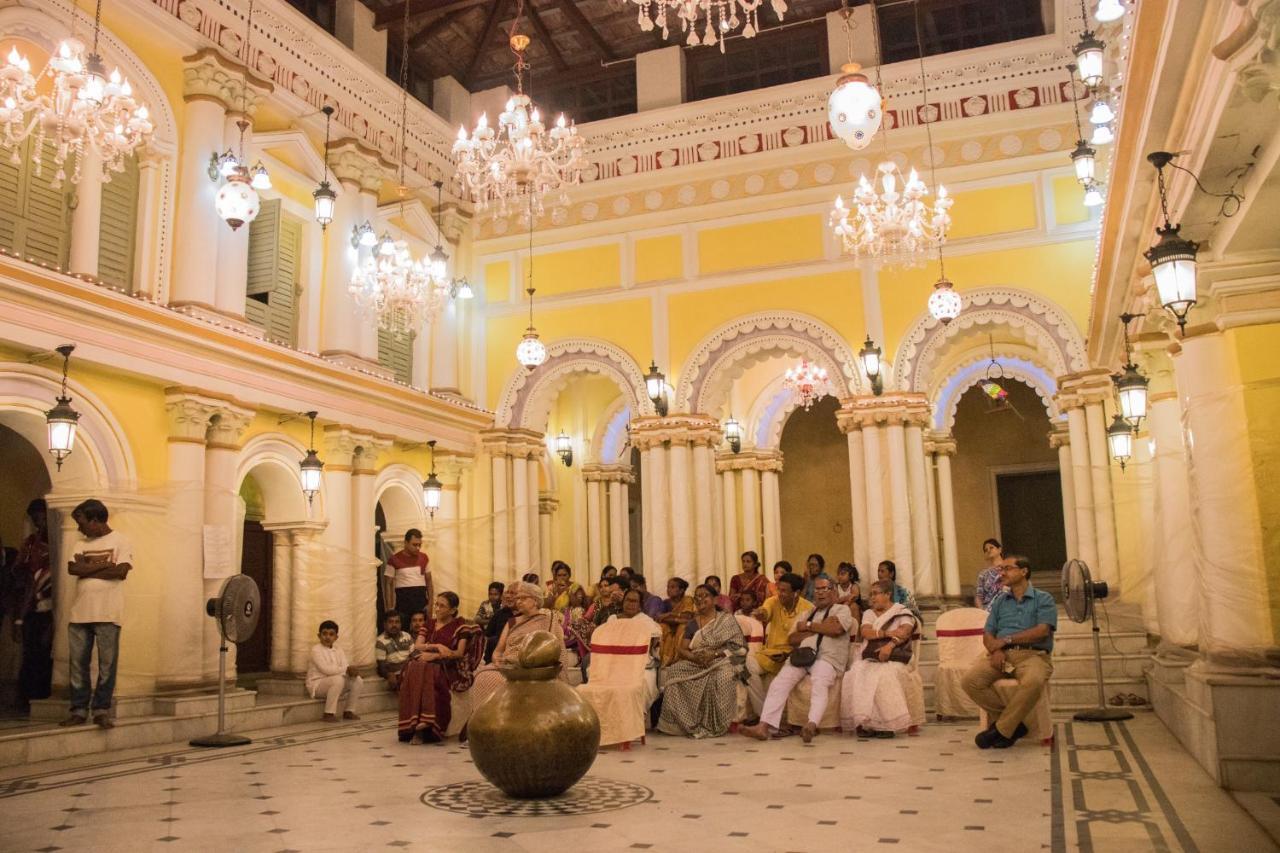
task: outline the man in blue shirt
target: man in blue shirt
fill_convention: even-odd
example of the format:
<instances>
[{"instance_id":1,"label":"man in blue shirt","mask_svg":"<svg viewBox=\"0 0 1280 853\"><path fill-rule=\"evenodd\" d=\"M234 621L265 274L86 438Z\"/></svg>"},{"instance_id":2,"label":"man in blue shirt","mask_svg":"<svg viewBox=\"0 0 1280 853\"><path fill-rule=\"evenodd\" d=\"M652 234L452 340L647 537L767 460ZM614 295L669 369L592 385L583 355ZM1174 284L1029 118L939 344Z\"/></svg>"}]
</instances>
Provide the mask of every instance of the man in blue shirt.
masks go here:
<instances>
[{"instance_id":1,"label":"man in blue shirt","mask_svg":"<svg viewBox=\"0 0 1280 853\"><path fill-rule=\"evenodd\" d=\"M1057 607L1051 595L1029 585L1030 563L1024 556L1008 556L1001 567L1005 589L992 602L984 632L984 643L989 655L977 661L964 676L961 686L977 705L987 712L991 725L974 738L978 748L1008 748L1028 732L1024 721L1033 711L1053 671L1050 658L1057 621ZM993 686L996 681L1009 677L1017 681L1018 685L1007 704ZM1012 668L1012 675L1006 675L1006 668Z\"/></svg>"}]
</instances>

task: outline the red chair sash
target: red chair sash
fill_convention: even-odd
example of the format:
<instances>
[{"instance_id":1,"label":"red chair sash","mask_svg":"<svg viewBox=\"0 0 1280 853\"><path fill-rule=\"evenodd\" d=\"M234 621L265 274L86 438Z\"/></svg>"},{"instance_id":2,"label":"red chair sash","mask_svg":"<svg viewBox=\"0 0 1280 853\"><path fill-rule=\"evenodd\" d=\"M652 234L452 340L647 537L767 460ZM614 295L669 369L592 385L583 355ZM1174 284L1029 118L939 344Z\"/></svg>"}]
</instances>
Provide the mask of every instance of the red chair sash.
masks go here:
<instances>
[{"instance_id":1,"label":"red chair sash","mask_svg":"<svg viewBox=\"0 0 1280 853\"><path fill-rule=\"evenodd\" d=\"M614 645L592 644L591 649L592 655L636 655L647 654L649 650L649 645L644 645L624 646Z\"/></svg>"},{"instance_id":2,"label":"red chair sash","mask_svg":"<svg viewBox=\"0 0 1280 853\"><path fill-rule=\"evenodd\" d=\"M968 629L938 629L936 632L938 637L958 637L981 636L985 633L985 628L972 628Z\"/></svg>"}]
</instances>

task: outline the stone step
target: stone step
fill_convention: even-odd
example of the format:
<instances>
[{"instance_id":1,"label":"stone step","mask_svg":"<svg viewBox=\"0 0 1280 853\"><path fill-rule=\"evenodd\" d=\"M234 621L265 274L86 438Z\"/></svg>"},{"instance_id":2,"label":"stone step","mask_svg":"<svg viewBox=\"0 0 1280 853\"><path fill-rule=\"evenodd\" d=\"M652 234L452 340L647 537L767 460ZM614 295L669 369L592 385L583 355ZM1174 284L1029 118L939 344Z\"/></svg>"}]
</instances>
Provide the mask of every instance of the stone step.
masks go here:
<instances>
[{"instance_id":1,"label":"stone step","mask_svg":"<svg viewBox=\"0 0 1280 853\"><path fill-rule=\"evenodd\" d=\"M205 691L186 691L179 693L148 696L126 696L117 698L114 703L114 718L118 720L158 716L191 715L205 713L217 713L217 691ZM31 701L30 719L41 721L62 721L68 714L68 701L64 697ZM256 704L256 697L253 691L236 688L229 688L226 695L226 706L228 710L250 708Z\"/></svg>"},{"instance_id":2,"label":"stone step","mask_svg":"<svg viewBox=\"0 0 1280 853\"><path fill-rule=\"evenodd\" d=\"M1151 661L1150 655L1109 655L1103 654L1102 661L1104 682L1117 678L1128 679L1143 677ZM1070 655L1054 654L1052 658L1054 671L1051 682L1064 678L1095 678L1095 665L1093 655ZM937 661L921 660L919 667L920 675L927 683L931 683L938 666Z\"/></svg>"},{"instance_id":3,"label":"stone step","mask_svg":"<svg viewBox=\"0 0 1280 853\"><path fill-rule=\"evenodd\" d=\"M1097 706L1097 693L1096 682L1092 679L1065 679L1060 682L1055 678L1050 685L1051 711L1056 714L1066 713ZM1145 679L1119 679L1114 681L1108 680L1104 682L1104 694L1108 700L1117 693L1132 693L1150 701ZM934 685L927 682L924 686L925 706L931 715L935 711L934 692ZM1150 709L1149 705L1126 709L1133 711Z\"/></svg>"},{"instance_id":4,"label":"stone step","mask_svg":"<svg viewBox=\"0 0 1280 853\"><path fill-rule=\"evenodd\" d=\"M10 766L125 749L174 743L184 743L195 737L211 734L217 729L215 694L213 711L173 715L152 715L118 718L114 729L104 730L92 725L71 728L51 727L0 735L0 766ZM227 710L226 731L252 731L320 720L323 713L323 700L304 698L259 697L258 704ZM371 689L362 695L357 712L362 715L394 711L397 706L397 695L383 690Z\"/></svg>"},{"instance_id":5,"label":"stone step","mask_svg":"<svg viewBox=\"0 0 1280 853\"><path fill-rule=\"evenodd\" d=\"M1104 633L1101 639L1103 655L1111 654L1134 655L1151 653L1151 647L1146 634L1135 632L1112 633L1109 639ZM1056 634L1054 645L1054 660L1060 655L1093 655L1093 637L1088 634ZM936 635L931 629L927 629L924 640L920 644L920 661L937 660L938 646Z\"/></svg>"}]
</instances>

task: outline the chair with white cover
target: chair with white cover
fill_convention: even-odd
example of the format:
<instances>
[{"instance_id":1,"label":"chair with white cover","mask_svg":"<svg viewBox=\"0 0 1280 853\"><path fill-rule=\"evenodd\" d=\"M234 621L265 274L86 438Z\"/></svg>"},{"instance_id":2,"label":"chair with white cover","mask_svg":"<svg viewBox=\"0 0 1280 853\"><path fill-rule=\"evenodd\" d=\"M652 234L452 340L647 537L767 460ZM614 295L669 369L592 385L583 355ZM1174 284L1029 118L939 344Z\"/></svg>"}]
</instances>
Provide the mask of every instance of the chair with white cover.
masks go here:
<instances>
[{"instance_id":1,"label":"chair with white cover","mask_svg":"<svg viewBox=\"0 0 1280 853\"><path fill-rule=\"evenodd\" d=\"M467 723L474 708L470 689L462 692L452 692L450 697L451 705L451 717L449 726L445 733L445 737L454 737L458 736Z\"/></svg>"},{"instance_id":2,"label":"chair with white cover","mask_svg":"<svg viewBox=\"0 0 1280 853\"><path fill-rule=\"evenodd\" d=\"M812 679L806 675L793 689L787 699L784 712L784 719L789 725L802 726L807 722L810 708ZM837 676L829 691L827 705L819 725L820 730L829 731L840 728L840 709L843 679L850 676L845 672Z\"/></svg>"},{"instance_id":3,"label":"chair with white cover","mask_svg":"<svg viewBox=\"0 0 1280 853\"><path fill-rule=\"evenodd\" d=\"M972 718L979 715L979 709L963 690L962 683L964 675L975 662L987 653L982 639L988 613L981 608L967 607L944 611L938 618L935 627L938 644L938 663L934 679L935 710L937 718Z\"/></svg>"},{"instance_id":4,"label":"chair with white cover","mask_svg":"<svg viewBox=\"0 0 1280 853\"><path fill-rule=\"evenodd\" d=\"M636 619L612 619L594 630L591 640L591 659L588 682L577 687L580 695L592 705L600 721L601 745L622 744L629 746L631 740L644 740L648 712L647 698L650 690L645 677L645 670L649 657L651 634L647 621Z\"/></svg>"},{"instance_id":5,"label":"chair with white cover","mask_svg":"<svg viewBox=\"0 0 1280 853\"><path fill-rule=\"evenodd\" d=\"M1046 683L1043 691L1032 713L1025 721L1029 733L1023 741L1032 742L1038 741L1043 746L1052 745L1054 738L1054 729L1050 709L1050 685ZM1017 687L1017 681L1012 678L1004 678L995 682L993 686L1005 701L1009 701ZM983 709L979 711L979 725L984 731L990 724L989 717Z\"/></svg>"},{"instance_id":6,"label":"chair with white cover","mask_svg":"<svg viewBox=\"0 0 1280 853\"><path fill-rule=\"evenodd\" d=\"M748 656L754 655L762 648L764 641L764 626L760 621L749 615L742 613L736 613L735 617L746 641ZM754 717L745 684L739 681L736 688L737 704L734 720L735 724Z\"/></svg>"}]
</instances>

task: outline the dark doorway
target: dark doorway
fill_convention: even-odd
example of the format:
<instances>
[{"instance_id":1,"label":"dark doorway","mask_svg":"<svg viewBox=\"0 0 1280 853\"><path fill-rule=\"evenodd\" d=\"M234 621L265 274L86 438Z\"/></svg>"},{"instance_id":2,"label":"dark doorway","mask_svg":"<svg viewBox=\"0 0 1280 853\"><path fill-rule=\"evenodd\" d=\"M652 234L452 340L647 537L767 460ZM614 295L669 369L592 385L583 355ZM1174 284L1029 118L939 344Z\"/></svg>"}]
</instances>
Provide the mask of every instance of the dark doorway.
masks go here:
<instances>
[{"instance_id":1,"label":"dark doorway","mask_svg":"<svg viewBox=\"0 0 1280 853\"><path fill-rule=\"evenodd\" d=\"M257 628L249 640L237 644L236 667L238 674L267 673L270 669L270 654L272 635L272 617L273 538L271 533L265 530L260 522L255 520L245 520L244 525L241 569L243 574L253 579L259 588L261 601Z\"/></svg>"},{"instance_id":2,"label":"dark doorway","mask_svg":"<svg viewBox=\"0 0 1280 853\"><path fill-rule=\"evenodd\" d=\"M642 481L639 449L631 448L627 454L627 459L631 464L634 480L628 491L628 517L630 552L628 556L631 566L642 573L645 567L643 549L643 535L642 490L645 486Z\"/></svg>"},{"instance_id":3,"label":"dark doorway","mask_svg":"<svg viewBox=\"0 0 1280 853\"><path fill-rule=\"evenodd\" d=\"M996 487L1000 527L999 535L1007 554L1024 554L1033 567L1033 585L1058 595L1060 569L1066 559L1065 533L1062 514L1061 480L1058 470L996 474Z\"/></svg>"}]
</instances>

